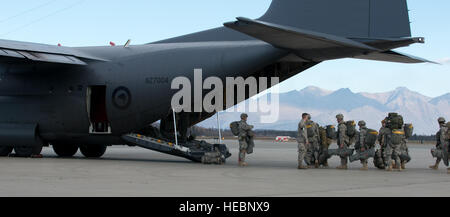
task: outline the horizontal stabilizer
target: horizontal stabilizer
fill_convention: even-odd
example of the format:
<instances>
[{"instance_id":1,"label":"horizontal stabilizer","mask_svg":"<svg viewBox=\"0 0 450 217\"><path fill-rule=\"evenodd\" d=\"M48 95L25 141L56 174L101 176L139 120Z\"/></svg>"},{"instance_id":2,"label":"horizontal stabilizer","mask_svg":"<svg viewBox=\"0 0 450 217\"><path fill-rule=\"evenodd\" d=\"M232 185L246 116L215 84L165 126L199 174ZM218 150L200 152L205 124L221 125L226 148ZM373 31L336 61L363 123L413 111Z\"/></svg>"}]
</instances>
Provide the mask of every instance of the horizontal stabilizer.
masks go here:
<instances>
[{"instance_id":1,"label":"horizontal stabilizer","mask_svg":"<svg viewBox=\"0 0 450 217\"><path fill-rule=\"evenodd\" d=\"M353 39L362 42L372 47L385 51L391 50L397 48L404 47L408 46L412 44L421 43L421 44L425 43L425 38L421 37L418 37L414 38L397 38L377 39Z\"/></svg>"},{"instance_id":2,"label":"horizontal stabilizer","mask_svg":"<svg viewBox=\"0 0 450 217\"><path fill-rule=\"evenodd\" d=\"M269 23L263 21L253 20L245 18L237 18L238 21L234 22L224 23L225 26L271 44L276 47L291 50L304 59L314 61L320 61L330 59L340 58L358 55L374 52L379 52L380 50L362 43L342 37L306 30Z\"/></svg>"},{"instance_id":3,"label":"horizontal stabilizer","mask_svg":"<svg viewBox=\"0 0 450 217\"><path fill-rule=\"evenodd\" d=\"M404 63L429 63L438 64L438 63L421 58L393 51L384 51L386 52L372 53L365 55L356 56L353 58L360 59L370 60L383 61L391 62Z\"/></svg>"}]
</instances>

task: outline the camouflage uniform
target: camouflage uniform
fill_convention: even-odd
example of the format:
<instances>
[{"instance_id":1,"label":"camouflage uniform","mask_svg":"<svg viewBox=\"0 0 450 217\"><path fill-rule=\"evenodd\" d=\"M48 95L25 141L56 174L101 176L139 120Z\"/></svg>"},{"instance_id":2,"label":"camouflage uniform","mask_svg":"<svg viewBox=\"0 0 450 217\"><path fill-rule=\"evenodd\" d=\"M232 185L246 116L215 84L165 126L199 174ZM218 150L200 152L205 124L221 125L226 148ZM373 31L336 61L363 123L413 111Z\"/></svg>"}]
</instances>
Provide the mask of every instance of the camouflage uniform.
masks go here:
<instances>
[{"instance_id":1,"label":"camouflage uniform","mask_svg":"<svg viewBox=\"0 0 450 217\"><path fill-rule=\"evenodd\" d=\"M245 120L241 120L239 123L239 151L240 149L239 158L239 162L241 163L245 163L245 159L246 153L249 153L249 150L253 150L254 143L253 138L254 132L253 134L252 128L253 130L254 126L250 125L249 126Z\"/></svg>"},{"instance_id":2,"label":"camouflage uniform","mask_svg":"<svg viewBox=\"0 0 450 217\"><path fill-rule=\"evenodd\" d=\"M303 118L299 123L298 128L298 133L297 137L298 147L298 160L299 168L303 168L303 161L305 160L307 149L307 145L309 142L307 134L306 122Z\"/></svg>"},{"instance_id":3,"label":"camouflage uniform","mask_svg":"<svg viewBox=\"0 0 450 217\"><path fill-rule=\"evenodd\" d=\"M406 138L407 137L404 137L400 146L400 151L402 156L409 156L409 149L407 145L408 141ZM409 161L405 159L402 157L400 158L401 162L401 167L402 169L406 169L406 165Z\"/></svg>"},{"instance_id":4,"label":"camouflage uniform","mask_svg":"<svg viewBox=\"0 0 450 217\"><path fill-rule=\"evenodd\" d=\"M384 141L383 139L384 137L382 133L383 133L384 127L381 127L379 133L378 138L379 146L380 144L380 149L377 150L374 159L374 163L375 167L380 168L378 169L383 169L385 168L384 161L384 150L385 150L383 142Z\"/></svg>"},{"instance_id":5,"label":"camouflage uniform","mask_svg":"<svg viewBox=\"0 0 450 217\"><path fill-rule=\"evenodd\" d=\"M444 151L446 151L448 153L450 150L449 151L450 147L449 149L450 143L450 122L447 122L446 126L447 130L445 133L445 136L444 136L447 146L445 147L444 145ZM447 168L447 171L449 175L450 173L450 168Z\"/></svg>"},{"instance_id":6,"label":"camouflage uniform","mask_svg":"<svg viewBox=\"0 0 450 217\"><path fill-rule=\"evenodd\" d=\"M355 147L356 151L360 153L366 151L367 149L368 151L370 147L367 146L365 142L366 140L366 136L368 132L368 127L367 129L366 124L364 121L360 121L358 124L360 127L360 131L357 136L356 141ZM362 163L363 167L362 169L368 169L368 160L361 160L361 165Z\"/></svg>"},{"instance_id":7,"label":"camouflage uniform","mask_svg":"<svg viewBox=\"0 0 450 217\"><path fill-rule=\"evenodd\" d=\"M376 167L381 169L385 169L385 158L387 146L387 136L390 132L390 129L386 127L385 126L385 121L383 121L382 124L383 125L380 129L378 139L380 145L380 149L377 153L377 155L375 161Z\"/></svg>"},{"instance_id":8,"label":"camouflage uniform","mask_svg":"<svg viewBox=\"0 0 450 217\"><path fill-rule=\"evenodd\" d=\"M446 134L448 129L445 123L445 119L443 118L439 118L438 121L440 126L440 130L436 133L436 143L437 141L436 147L438 150L442 150L445 151L443 149L448 146L448 142L446 138ZM437 170L442 159L441 158L437 158L436 163L436 164L429 167L432 169L433 169Z\"/></svg>"},{"instance_id":9,"label":"camouflage uniform","mask_svg":"<svg viewBox=\"0 0 450 217\"><path fill-rule=\"evenodd\" d=\"M339 121L338 130L338 134L337 139L338 145L340 149L345 149L349 147L350 143L350 139L347 135L347 128L346 124L343 119L344 118L342 114L335 116L337 117ZM340 169L347 169L348 157L341 157L341 166L337 168Z\"/></svg>"},{"instance_id":10,"label":"camouflage uniform","mask_svg":"<svg viewBox=\"0 0 450 217\"><path fill-rule=\"evenodd\" d=\"M449 151L450 147L449 148L450 144L450 122L446 122L448 123L445 125L447 128L447 132L445 132L445 136L444 136L447 146L446 148L445 146L443 147L447 149L443 151L446 151L448 153L450 150ZM447 168L447 173L450 174L450 168Z\"/></svg>"},{"instance_id":11,"label":"camouflage uniform","mask_svg":"<svg viewBox=\"0 0 450 217\"><path fill-rule=\"evenodd\" d=\"M349 137L348 147L350 147L354 144L356 144L356 141L359 139L357 138L358 136L357 132L353 137Z\"/></svg>"},{"instance_id":12,"label":"camouflage uniform","mask_svg":"<svg viewBox=\"0 0 450 217\"><path fill-rule=\"evenodd\" d=\"M310 129L313 132L312 135L308 135L308 137L309 145L305 148L307 148L306 161L308 165L312 165L314 164L316 168L319 167L319 161L318 163L320 151L320 147L319 140L320 142L319 135L319 127L316 123L312 121L308 121L306 127Z\"/></svg>"},{"instance_id":13,"label":"camouflage uniform","mask_svg":"<svg viewBox=\"0 0 450 217\"><path fill-rule=\"evenodd\" d=\"M319 127L320 143L321 146L319 158L319 162L323 167L327 168L328 166L328 151L330 144L331 146L332 141L331 139L327 137L327 133L325 128Z\"/></svg>"},{"instance_id":14,"label":"camouflage uniform","mask_svg":"<svg viewBox=\"0 0 450 217\"><path fill-rule=\"evenodd\" d=\"M378 139L382 152L383 154L386 148L386 134L387 134L389 129L385 127L381 127L379 132Z\"/></svg>"},{"instance_id":15,"label":"camouflage uniform","mask_svg":"<svg viewBox=\"0 0 450 217\"><path fill-rule=\"evenodd\" d=\"M392 170L392 158L394 158L395 164L396 165L398 166L401 165L400 155L401 153L401 143L399 144L393 144L392 139L392 130L391 130L387 128L386 133L386 139L387 143L385 153L385 164L387 168L387 170Z\"/></svg>"}]
</instances>

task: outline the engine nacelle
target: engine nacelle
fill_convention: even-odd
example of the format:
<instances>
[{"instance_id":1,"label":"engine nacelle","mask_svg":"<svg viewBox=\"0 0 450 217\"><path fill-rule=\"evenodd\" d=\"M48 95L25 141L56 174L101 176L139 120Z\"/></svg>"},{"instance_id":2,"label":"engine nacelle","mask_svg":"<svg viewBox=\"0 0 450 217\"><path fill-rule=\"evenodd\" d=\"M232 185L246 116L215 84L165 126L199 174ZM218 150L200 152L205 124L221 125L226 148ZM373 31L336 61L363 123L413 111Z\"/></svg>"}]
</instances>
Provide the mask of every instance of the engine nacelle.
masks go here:
<instances>
[{"instance_id":1,"label":"engine nacelle","mask_svg":"<svg viewBox=\"0 0 450 217\"><path fill-rule=\"evenodd\" d=\"M8 124L0 123L0 146L37 146L42 145L42 141L38 135L38 124Z\"/></svg>"}]
</instances>

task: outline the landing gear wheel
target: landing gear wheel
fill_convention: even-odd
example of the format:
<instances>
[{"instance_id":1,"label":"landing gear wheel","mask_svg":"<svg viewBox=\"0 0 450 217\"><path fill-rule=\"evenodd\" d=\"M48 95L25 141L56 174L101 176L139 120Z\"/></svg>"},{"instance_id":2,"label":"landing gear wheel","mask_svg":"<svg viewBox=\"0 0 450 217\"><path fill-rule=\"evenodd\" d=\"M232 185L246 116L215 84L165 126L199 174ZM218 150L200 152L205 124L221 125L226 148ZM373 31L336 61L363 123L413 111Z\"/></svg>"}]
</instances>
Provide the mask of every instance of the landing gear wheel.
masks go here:
<instances>
[{"instance_id":1,"label":"landing gear wheel","mask_svg":"<svg viewBox=\"0 0 450 217\"><path fill-rule=\"evenodd\" d=\"M99 158L103 156L106 151L107 147L106 145L81 145L80 148L81 153L86 157L89 158Z\"/></svg>"},{"instance_id":2,"label":"landing gear wheel","mask_svg":"<svg viewBox=\"0 0 450 217\"><path fill-rule=\"evenodd\" d=\"M9 156L9 153L10 155L13 149L13 147L7 146L0 146L0 157L5 157Z\"/></svg>"},{"instance_id":3,"label":"landing gear wheel","mask_svg":"<svg viewBox=\"0 0 450 217\"><path fill-rule=\"evenodd\" d=\"M78 151L78 146L76 145L71 145L57 144L53 144L52 146L55 153L60 157L73 157Z\"/></svg>"},{"instance_id":4,"label":"landing gear wheel","mask_svg":"<svg viewBox=\"0 0 450 217\"><path fill-rule=\"evenodd\" d=\"M26 146L16 146L18 147L14 147L15 156L18 157L30 157L40 155L43 147L41 146L30 146L32 147Z\"/></svg>"}]
</instances>

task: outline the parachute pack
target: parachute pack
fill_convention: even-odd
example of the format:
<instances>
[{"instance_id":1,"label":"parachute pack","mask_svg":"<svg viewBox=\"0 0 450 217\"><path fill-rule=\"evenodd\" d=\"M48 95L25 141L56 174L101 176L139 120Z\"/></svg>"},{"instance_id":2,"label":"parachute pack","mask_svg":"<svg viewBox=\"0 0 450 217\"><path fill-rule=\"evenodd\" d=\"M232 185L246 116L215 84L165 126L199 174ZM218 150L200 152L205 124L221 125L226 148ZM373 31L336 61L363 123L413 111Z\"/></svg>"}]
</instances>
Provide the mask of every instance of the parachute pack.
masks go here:
<instances>
[{"instance_id":1,"label":"parachute pack","mask_svg":"<svg viewBox=\"0 0 450 217\"><path fill-rule=\"evenodd\" d=\"M352 120L353 121L348 121L346 122L347 132L346 131L347 135L347 136L352 137L354 137L356 134L356 122Z\"/></svg>"},{"instance_id":2,"label":"parachute pack","mask_svg":"<svg viewBox=\"0 0 450 217\"><path fill-rule=\"evenodd\" d=\"M407 139L413 136L413 133L414 129L413 124L405 124L403 128L404 128L405 134L405 136Z\"/></svg>"},{"instance_id":3,"label":"parachute pack","mask_svg":"<svg viewBox=\"0 0 450 217\"><path fill-rule=\"evenodd\" d=\"M402 128L404 124L403 117L397 113L389 113L387 120L386 126L392 130L401 129L403 129Z\"/></svg>"},{"instance_id":4,"label":"parachute pack","mask_svg":"<svg viewBox=\"0 0 450 217\"><path fill-rule=\"evenodd\" d=\"M365 144L370 147L374 147L378 138L378 133L379 135L378 131L372 129L368 129L367 132L367 134L365 138Z\"/></svg>"},{"instance_id":5,"label":"parachute pack","mask_svg":"<svg viewBox=\"0 0 450 217\"><path fill-rule=\"evenodd\" d=\"M306 124L307 133L307 137L310 138L314 137L315 136L314 127L314 122L310 121L309 120Z\"/></svg>"},{"instance_id":6,"label":"parachute pack","mask_svg":"<svg viewBox=\"0 0 450 217\"><path fill-rule=\"evenodd\" d=\"M391 140L392 144L397 145L401 144L402 143L405 136L405 132L401 129L395 129L397 130L393 130L392 133Z\"/></svg>"},{"instance_id":7,"label":"parachute pack","mask_svg":"<svg viewBox=\"0 0 450 217\"><path fill-rule=\"evenodd\" d=\"M329 146L330 146L332 141L331 142L332 138L329 138L327 134L327 129L323 127L319 127L320 138L320 142L322 147L326 147L327 150Z\"/></svg>"},{"instance_id":8,"label":"parachute pack","mask_svg":"<svg viewBox=\"0 0 450 217\"><path fill-rule=\"evenodd\" d=\"M236 122L232 122L230 125L230 129L233 135L235 136L239 136L239 123L237 120Z\"/></svg>"},{"instance_id":9,"label":"parachute pack","mask_svg":"<svg viewBox=\"0 0 450 217\"><path fill-rule=\"evenodd\" d=\"M328 125L326 128L326 137L330 139L336 139L337 135L336 131L336 127L333 125Z\"/></svg>"}]
</instances>

